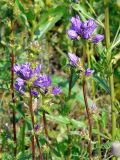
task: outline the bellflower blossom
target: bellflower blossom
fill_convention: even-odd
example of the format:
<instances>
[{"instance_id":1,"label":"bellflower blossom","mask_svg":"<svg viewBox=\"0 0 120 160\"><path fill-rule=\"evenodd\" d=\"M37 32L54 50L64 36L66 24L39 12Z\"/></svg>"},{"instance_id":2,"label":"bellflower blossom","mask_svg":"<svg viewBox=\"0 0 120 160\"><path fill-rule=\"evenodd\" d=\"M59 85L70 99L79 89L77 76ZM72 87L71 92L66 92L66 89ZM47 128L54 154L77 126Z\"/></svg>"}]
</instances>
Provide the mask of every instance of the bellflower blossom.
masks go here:
<instances>
[{"instance_id":1,"label":"bellflower blossom","mask_svg":"<svg viewBox=\"0 0 120 160\"><path fill-rule=\"evenodd\" d=\"M52 83L52 81L49 75L43 74L40 73L42 66L41 64L37 65L38 66L34 69L31 68L30 63L27 63L23 64L18 64L14 65L14 69L13 67L14 72L18 75L18 78L17 78L14 86L16 90L20 92L22 94L24 94L25 89L27 89L25 86L29 85L29 87L27 87L29 88L32 95L36 97L39 95L38 89L41 88L44 92L44 94L49 93L49 88L47 87L51 87ZM61 91L59 87L57 86L52 88L52 94L54 94L55 95L60 93Z\"/></svg>"},{"instance_id":2,"label":"bellflower blossom","mask_svg":"<svg viewBox=\"0 0 120 160\"><path fill-rule=\"evenodd\" d=\"M78 57L73 53L68 53L68 57L69 59L70 65L75 66L77 66L79 58L80 57Z\"/></svg>"},{"instance_id":3,"label":"bellflower blossom","mask_svg":"<svg viewBox=\"0 0 120 160\"><path fill-rule=\"evenodd\" d=\"M21 93L22 94L24 94L24 84L25 84L23 79L22 79L18 77L16 80L15 84L14 85L15 89Z\"/></svg>"},{"instance_id":4,"label":"bellflower blossom","mask_svg":"<svg viewBox=\"0 0 120 160\"><path fill-rule=\"evenodd\" d=\"M42 67L42 65L41 64L37 65L38 66L34 69L34 73L37 77L39 75Z\"/></svg>"},{"instance_id":5,"label":"bellflower blossom","mask_svg":"<svg viewBox=\"0 0 120 160\"><path fill-rule=\"evenodd\" d=\"M88 77L95 72L93 71L95 70L93 70L89 68L87 68L85 72L85 76Z\"/></svg>"},{"instance_id":6,"label":"bellflower blossom","mask_svg":"<svg viewBox=\"0 0 120 160\"><path fill-rule=\"evenodd\" d=\"M78 38L78 34L76 33L77 32L71 29L70 29L68 30L67 31L68 35L70 39L77 39Z\"/></svg>"},{"instance_id":7,"label":"bellflower blossom","mask_svg":"<svg viewBox=\"0 0 120 160\"><path fill-rule=\"evenodd\" d=\"M97 43L103 40L104 38L104 36L99 34L95 36L94 37L94 32L97 27L97 25L95 21L91 19L89 19L83 22L81 22L79 16L74 16L76 17L72 17L70 20L71 24L70 29L67 30L68 35L70 39L80 39L78 38L79 36L82 37L84 39L90 40L94 43ZM92 37L92 41L91 39Z\"/></svg>"},{"instance_id":8,"label":"bellflower blossom","mask_svg":"<svg viewBox=\"0 0 120 160\"><path fill-rule=\"evenodd\" d=\"M58 86L56 86L52 88L52 93L53 95L57 95L61 93L61 88Z\"/></svg>"},{"instance_id":9,"label":"bellflower blossom","mask_svg":"<svg viewBox=\"0 0 120 160\"><path fill-rule=\"evenodd\" d=\"M35 80L33 84L36 86L41 87L46 87L51 86L52 82L51 78L49 77L51 76L48 76L45 74L41 75L40 75L37 80Z\"/></svg>"},{"instance_id":10,"label":"bellflower blossom","mask_svg":"<svg viewBox=\"0 0 120 160\"><path fill-rule=\"evenodd\" d=\"M36 91L37 90L32 89L31 90L31 94L36 97L40 94Z\"/></svg>"},{"instance_id":11,"label":"bellflower blossom","mask_svg":"<svg viewBox=\"0 0 120 160\"><path fill-rule=\"evenodd\" d=\"M15 68L13 68L15 73L23 79L27 80L31 78L33 73L32 74L32 70L30 66L30 63L26 63L24 64L20 64L22 65L17 64L13 67Z\"/></svg>"},{"instance_id":12,"label":"bellflower blossom","mask_svg":"<svg viewBox=\"0 0 120 160\"><path fill-rule=\"evenodd\" d=\"M92 38L92 42L95 43L97 43L103 40L104 38L104 36L100 34L97 34L96 36Z\"/></svg>"}]
</instances>

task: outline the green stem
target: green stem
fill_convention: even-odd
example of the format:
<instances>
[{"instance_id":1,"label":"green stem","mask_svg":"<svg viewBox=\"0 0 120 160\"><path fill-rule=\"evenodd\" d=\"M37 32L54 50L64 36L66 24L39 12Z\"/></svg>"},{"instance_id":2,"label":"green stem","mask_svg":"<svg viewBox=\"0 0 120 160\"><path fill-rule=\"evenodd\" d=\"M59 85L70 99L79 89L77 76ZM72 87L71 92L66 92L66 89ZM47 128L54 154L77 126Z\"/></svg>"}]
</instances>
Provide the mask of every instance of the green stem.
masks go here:
<instances>
[{"instance_id":1,"label":"green stem","mask_svg":"<svg viewBox=\"0 0 120 160\"><path fill-rule=\"evenodd\" d=\"M71 67L70 71L69 84L68 96L70 99L72 87L72 79L73 73L73 69Z\"/></svg>"},{"instance_id":2,"label":"green stem","mask_svg":"<svg viewBox=\"0 0 120 160\"><path fill-rule=\"evenodd\" d=\"M48 147L49 146L48 139L49 139L48 132L47 124L45 111L43 111L43 120L44 128L46 139L46 146ZM46 160L48 160L48 154L46 154Z\"/></svg>"},{"instance_id":3,"label":"green stem","mask_svg":"<svg viewBox=\"0 0 120 160\"><path fill-rule=\"evenodd\" d=\"M22 132L21 133L22 137L21 142L21 150L24 155L25 149L25 135L26 123L24 119L23 121Z\"/></svg>"},{"instance_id":4,"label":"green stem","mask_svg":"<svg viewBox=\"0 0 120 160\"><path fill-rule=\"evenodd\" d=\"M114 73L112 65L112 62L110 62L110 70L111 74L109 78L109 82L111 93L111 108L112 124L112 140L115 140L116 130L116 118L115 107L114 102L115 102L114 87L114 77L113 73ZM108 50L107 55L108 62L111 58L111 53L109 49L108 48L110 47L110 36L109 21L109 11L108 4L108 0L104 0L105 8L105 29L106 43L106 47Z\"/></svg>"},{"instance_id":5,"label":"green stem","mask_svg":"<svg viewBox=\"0 0 120 160\"><path fill-rule=\"evenodd\" d=\"M99 160L101 160L101 150L100 146L101 148L101 143L100 130L99 120L97 118L96 123L97 136L98 146L98 152ZM95 96L95 82L96 81L92 80L92 91L93 101L95 102L96 97ZM91 59L90 53L89 46L87 46L87 50L88 60L88 64L91 69ZM91 45L92 49L92 53L91 54L94 53L93 45Z\"/></svg>"},{"instance_id":6,"label":"green stem","mask_svg":"<svg viewBox=\"0 0 120 160\"><path fill-rule=\"evenodd\" d=\"M99 160L101 160L101 143L100 130L99 120L97 118L96 124L97 134L98 146L98 150Z\"/></svg>"},{"instance_id":7,"label":"green stem","mask_svg":"<svg viewBox=\"0 0 120 160\"><path fill-rule=\"evenodd\" d=\"M113 142L115 140L116 132L116 114L114 102L115 102L114 87L114 77L113 73L114 73L112 65L112 62L110 62L110 70L111 74L109 78L109 83L111 94L111 111L112 127L112 138ZM108 49L110 46L110 36L109 21L109 11L108 4L108 0L104 0L105 10L105 31L106 43L106 47L108 51L107 52L107 58L109 62L111 58L111 53L109 49ZM112 160L116 159L114 157L113 156Z\"/></svg>"}]
</instances>

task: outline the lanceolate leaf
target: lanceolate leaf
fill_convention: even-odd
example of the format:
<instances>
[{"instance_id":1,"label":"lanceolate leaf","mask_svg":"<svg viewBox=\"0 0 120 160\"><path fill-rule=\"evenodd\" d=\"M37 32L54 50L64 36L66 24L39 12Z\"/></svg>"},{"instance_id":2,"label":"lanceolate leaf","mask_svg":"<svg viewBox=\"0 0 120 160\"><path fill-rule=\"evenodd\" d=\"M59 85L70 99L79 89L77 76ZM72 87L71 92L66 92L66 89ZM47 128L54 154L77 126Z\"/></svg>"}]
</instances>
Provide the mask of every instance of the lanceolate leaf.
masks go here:
<instances>
[{"instance_id":1,"label":"lanceolate leaf","mask_svg":"<svg viewBox=\"0 0 120 160\"><path fill-rule=\"evenodd\" d=\"M93 78L104 90L108 93L110 93L110 91L109 87L105 81L96 75L95 74Z\"/></svg>"}]
</instances>

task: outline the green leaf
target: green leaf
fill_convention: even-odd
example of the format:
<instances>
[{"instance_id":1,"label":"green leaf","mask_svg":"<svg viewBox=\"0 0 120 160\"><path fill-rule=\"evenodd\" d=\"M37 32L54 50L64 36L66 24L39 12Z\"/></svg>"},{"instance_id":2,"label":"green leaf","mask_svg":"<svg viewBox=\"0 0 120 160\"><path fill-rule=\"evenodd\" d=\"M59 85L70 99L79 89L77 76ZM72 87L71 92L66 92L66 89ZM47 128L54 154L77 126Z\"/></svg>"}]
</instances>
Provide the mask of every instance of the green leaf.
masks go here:
<instances>
[{"instance_id":1,"label":"green leaf","mask_svg":"<svg viewBox=\"0 0 120 160\"><path fill-rule=\"evenodd\" d=\"M96 75L94 75L93 78L104 90L108 93L110 93L110 91L109 87L106 82Z\"/></svg>"},{"instance_id":2,"label":"green leaf","mask_svg":"<svg viewBox=\"0 0 120 160\"><path fill-rule=\"evenodd\" d=\"M57 123L62 124L68 124L66 125L70 124L74 126L76 128L86 128L86 126L84 122L81 122L74 119L69 118L65 116L60 116L62 115L58 116L55 116L46 114L48 120L51 120Z\"/></svg>"},{"instance_id":3,"label":"green leaf","mask_svg":"<svg viewBox=\"0 0 120 160\"><path fill-rule=\"evenodd\" d=\"M25 14L25 10L22 4L19 0L15 0L15 3L17 7L18 7L21 12Z\"/></svg>"},{"instance_id":4,"label":"green leaf","mask_svg":"<svg viewBox=\"0 0 120 160\"><path fill-rule=\"evenodd\" d=\"M37 39L41 39L43 35L45 35L48 31L52 29L56 22L60 20L64 14L65 12L65 7L63 6L59 6L53 9L51 9L47 12L42 14L41 17L41 18L37 27L36 27L34 39L39 38Z\"/></svg>"}]
</instances>

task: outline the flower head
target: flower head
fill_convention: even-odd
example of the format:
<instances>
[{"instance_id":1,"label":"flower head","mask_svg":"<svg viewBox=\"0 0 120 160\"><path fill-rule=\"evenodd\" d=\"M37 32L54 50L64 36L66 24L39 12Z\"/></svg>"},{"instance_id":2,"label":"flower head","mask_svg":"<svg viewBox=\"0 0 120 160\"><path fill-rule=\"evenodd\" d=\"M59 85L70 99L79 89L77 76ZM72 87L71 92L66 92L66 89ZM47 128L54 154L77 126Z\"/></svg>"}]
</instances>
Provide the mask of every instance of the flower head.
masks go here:
<instances>
[{"instance_id":1,"label":"flower head","mask_svg":"<svg viewBox=\"0 0 120 160\"><path fill-rule=\"evenodd\" d=\"M104 39L104 35L98 34L96 36L92 38L92 42L95 43L97 43L103 40Z\"/></svg>"},{"instance_id":2,"label":"flower head","mask_svg":"<svg viewBox=\"0 0 120 160\"><path fill-rule=\"evenodd\" d=\"M34 128L35 132L36 132L40 129L40 125L38 124L36 124Z\"/></svg>"},{"instance_id":3,"label":"flower head","mask_svg":"<svg viewBox=\"0 0 120 160\"><path fill-rule=\"evenodd\" d=\"M24 64L20 64L22 65L17 64L15 65L13 69L14 69L14 70L17 74L19 76L23 79L27 80L31 78L32 76L32 70L30 66L30 63L26 63Z\"/></svg>"},{"instance_id":4,"label":"flower head","mask_svg":"<svg viewBox=\"0 0 120 160\"><path fill-rule=\"evenodd\" d=\"M61 93L61 88L59 86L55 86L54 88L53 86L52 93L53 95L57 95Z\"/></svg>"},{"instance_id":5,"label":"flower head","mask_svg":"<svg viewBox=\"0 0 120 160\"><path fill-rule=\"evenodd\" d=\"M78 34L80 31L80 30L82 22L80 20L79 16L76 15L76 17L72 17L70 20L71 24L71 28L70 26L71 29L76 31Z\"/></svg>"},{"instance_id":6,"label":"flower head","mask_svg":"<svg viewBox=\"0 0 120 160\"><path fill-rule=\"evenodd\" d=\"M96 111L97 109L97 107L95 103L93 102L91 107L92 111Z\"/></svg>"},{"instance_id":7,"label":"flower head","mask_svg":"<svg viewBox=\"0 0 120 160\"><path fill-rule=\"evenodd\" d=\"M92 70L89 68L87 68L85 72L85 76L88 77L95 72L93 71L95 70Z\"/></svg>"},{"instance_id":8,"label":"flower head","mask_svg":"<svg viewBox=\"0 0 120 160\"><path fill-rule=\"evenodd\" d=\"M68 55L69 61L72 66L77 66L79 58L80 57L78 57L73 53L68 53Z\"/></svg>"},{"instance_id":9,"label":"flower head","mask_svg":"<svg viewBox=\"0 0 120 160\"><path fill-rule=\"evenodd\" d=\"M16 80L15 85L14 84L15 89L21 93L22 95L24 92L24 80L18 77Z\"/></svg>"},{"instance_id":10,"label":"flower head","mask_svg":"<svg viewBox=\"0 0 120 160\"><path fill-rule=\"evenodd\" d=\"M39 75L40 71L41 71L42 65L40 63L34 70L34 74Z\"/></svg>"},{"instance_id":11,"label":"flower head","mask_svg":"<svg viewBox=\"0 0 120 160\"><path fill-rule=\"evenodd\" d=\"M37 97L39 93L35 90L33 89L31 89L31 94L36 97Z\"/></svg>"},{"instance_id":12,"label":"flower head","mask_svg":"<svg viewBox=\"0 0 120 160\"><path fill-rule=\"evenodd\" d=\"M78 37L78 35L75 30L70 29L68 30L67 31L68 35L70 39L77 39Z\"/></svg>"},{"instance_id":13,"label":"flower head","mask_svg":"<svg viewBox=\"0 0 120 160\"><path fill-rule=\"evenodd\" d=\"M97 26L95 22L96 21L91 20L93 19L88 19L88 20L82 23L81 27L81 31L80 32L81 36L85 39L89 39L92 35Z\"/></svg>"},{"instance_id":14,"label":"flower head","mask_svg":"<svg viewBox=\"0 0 120 160\"><path fill-rule=\"evenodd\" d=\"M35 80L33 84L36 86L41 87L47 87L51 85L52 84L52 80L51 80L50 76L48 76L45 74L41 75L40 75L37 80Z\"/></svg>"},{"instance_id":15,"label":"flower head","mask_svg":"<svg viewBox=\"0 0 120 160\"><path fill-rule=\"evenodd\" d=\"M91 19L89 19L83 22L81 22L79 16L75 15L77 16L71 18L70 20L71 24L70 29L67 30L68 35L70 39L74 39L78 40L78 38L79 36L83 38L84 39L91 40L91 38L93 43L98 43L98 42L103 40L104 38L104 36L99 35L99 34L94 37L95 38L92 38L95 30L97 27L97 25L95 21Z\"/></svg>"}]
</instances>

